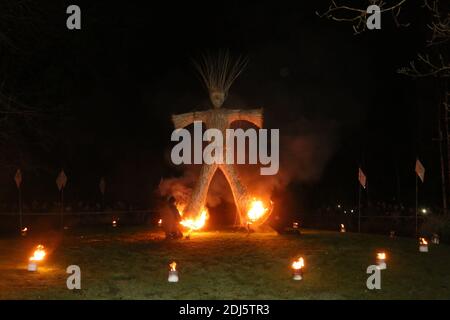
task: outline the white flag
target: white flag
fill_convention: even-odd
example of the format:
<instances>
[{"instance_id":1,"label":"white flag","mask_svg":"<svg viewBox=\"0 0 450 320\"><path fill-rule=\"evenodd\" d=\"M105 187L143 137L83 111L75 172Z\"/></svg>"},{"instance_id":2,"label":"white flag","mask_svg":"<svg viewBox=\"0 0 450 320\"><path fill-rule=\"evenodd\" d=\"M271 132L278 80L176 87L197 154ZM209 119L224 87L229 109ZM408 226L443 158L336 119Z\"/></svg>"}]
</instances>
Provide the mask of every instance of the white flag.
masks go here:
<instances>
[{"instance_id":1,"label":"white flag","mask_svg":"<svg viewBox=\"0 0 450 320\"><path fill-rule=\"evenodd\" d=\"M425 168L424 167L421 162L420 162L419 159L416 160L415 171L417 175L423 183L424 181Z\"/></svg>"},{"instance_id":2,"label":"white flag","mask_svg":"<svg viewBox=\"0 0 450 320\"><path fill-rule=\"evenodd\" d=\"M365 189L366 187L367 180L365 175L361 168L359 168L358 177L358 179L362 187Z\"/></svg>"}]
</instances>

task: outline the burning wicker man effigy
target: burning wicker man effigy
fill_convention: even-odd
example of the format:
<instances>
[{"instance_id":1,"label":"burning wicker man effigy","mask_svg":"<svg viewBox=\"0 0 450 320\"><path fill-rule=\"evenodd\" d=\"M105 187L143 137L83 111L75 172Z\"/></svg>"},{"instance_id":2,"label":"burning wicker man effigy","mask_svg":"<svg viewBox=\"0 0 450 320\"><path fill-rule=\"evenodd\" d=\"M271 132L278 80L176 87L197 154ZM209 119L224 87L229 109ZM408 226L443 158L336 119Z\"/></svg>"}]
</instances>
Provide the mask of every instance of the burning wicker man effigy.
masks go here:
<instances>
[{"instance_id":1,"label":"burning wicker man effigy","mask_svg":"<svg viewBox=\"0 0 450 320\"><path fill-rule=\"evenodd\" d=\"M227 52L221 52L214 56L204 55L200 62L194 62L204 84L208 91L213 108L208 110L197 112L192 112L171 116L175 129L181 129L191 124L201 122L207 129L216 128L225 136L227 130L234 121L242 120L249 122L259 128L263 126L263 112L262 108L249 110L239 109L228 109L222 107L227 97L230 87L246 66L247 60L240 57L233 60ZM206 201L209 187L216 170L221 170L229 183L237 210L237 226L251 228L257 228L266 221L272 210L272 201L265 201L251 196L240 178L235 164L225 163L215 163L209 164L203 163L197 180L189 200L185 203L177 202L177 207L182 217L180 224L192 231L203 228L208 218L208 211L206 207ZM232 152L230 147L227 143L224 148L225 157L228 152Z\"/></svg>"}]
</instances>

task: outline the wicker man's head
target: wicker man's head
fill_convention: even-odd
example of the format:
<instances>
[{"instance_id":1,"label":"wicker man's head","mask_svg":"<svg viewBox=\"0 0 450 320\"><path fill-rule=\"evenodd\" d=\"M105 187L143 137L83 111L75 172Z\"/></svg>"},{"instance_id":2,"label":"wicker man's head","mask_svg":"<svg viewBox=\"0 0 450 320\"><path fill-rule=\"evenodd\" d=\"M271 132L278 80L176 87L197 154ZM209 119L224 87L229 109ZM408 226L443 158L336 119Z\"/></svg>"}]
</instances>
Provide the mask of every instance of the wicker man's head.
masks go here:
<instances>
[{"instance_id":1,"label":"wicker man's head","mask_svg":"<svg viewBox=\"0 0 450 320\"><path fill-rule=\"evenodd\" d=\"M209 54L203 55L199 62L193 61L208 91L211 102L214 108L221 108L228 94L228 91L232 84L244 69L247 63L247 60L240 57L233 60L230 56L229 51L220 52L215 55L211 55Z\"/></svg>"}]
</instances>

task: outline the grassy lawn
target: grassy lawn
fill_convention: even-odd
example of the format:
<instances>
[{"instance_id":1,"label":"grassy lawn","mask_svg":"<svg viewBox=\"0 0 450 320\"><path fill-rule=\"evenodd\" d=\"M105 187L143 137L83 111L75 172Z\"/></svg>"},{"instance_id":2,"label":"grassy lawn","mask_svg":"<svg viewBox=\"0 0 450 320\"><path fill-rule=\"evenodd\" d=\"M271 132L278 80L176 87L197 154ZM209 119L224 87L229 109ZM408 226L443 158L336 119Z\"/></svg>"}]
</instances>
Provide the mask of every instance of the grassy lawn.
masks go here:
<instances>
[{"instance_id":1,"label":"grassy lawn","mask_svg":"<svg viewBox=\"0 0 450 320\"><path fill-rule=\"evenodd\" d=\"M250 234L229 232L207 232L195 234L188 240L164 241L162 233L157 230L118 227L102 230L81 230L69 231L62 239L55 234L0 240L0 299L450 299L450 245L430 246L430 253L418 253L418 243L413 239L401 238L393 240L386 236L316 231L303 231L302 236L280 235L273 233ZM382 271L382 290L367 290L366 285L366 267L375 262L375 254L380 248L388 254L388 269ZM43 243L49 250L48 258L37 273L26 272L27 258L37 243ZM73 264L80 265L82 276L82 289L70 291L66 287L66 267ZM306 267L303 281L292 281L290 266L293 259L300 255L304 256ZM177 262L180 275L180 283L167 283L168 264L173 260Z\"/></svg>"}]
</instances>

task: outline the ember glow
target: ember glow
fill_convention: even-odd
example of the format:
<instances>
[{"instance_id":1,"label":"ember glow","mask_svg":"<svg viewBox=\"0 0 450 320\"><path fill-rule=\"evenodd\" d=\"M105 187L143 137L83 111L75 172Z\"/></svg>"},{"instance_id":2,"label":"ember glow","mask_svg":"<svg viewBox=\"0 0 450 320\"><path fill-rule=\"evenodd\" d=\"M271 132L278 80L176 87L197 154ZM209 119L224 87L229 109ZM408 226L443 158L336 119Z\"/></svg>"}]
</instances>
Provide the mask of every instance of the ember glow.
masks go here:
<instances>
[{"instance_id":1,"label":"ember glow","mask_svg":"<svg viewBox=\"0 0 450 320\"><path fill-rule=\"evenodd\" d=\"M425 238L419 238L419 241L420 245L428 245L428 243Z\"/></svg>"},{"instance_id":2,"label":"ember glow","mask_svg":"<svg viewBox=\"0 0 450 320\"><path fill-rule=\"evenodd\" d=\"M260 200L254 199L251 203L250 208L247 213L247 216L250 221L253 222L257 221L267 213L269 209L265 207L262 201Z\"/></svg>"},{"instance_id":3,"label":"ember glow","mask_svg":"<svg viewBox=\"0 0 450 320\"><path fill-rule=\"evenodd\" d=\"M42 261L46 255L46 253L43 245L38 245L36 249L33 254L33 256L28 260L33 261Z\"/></svg>"},{"instance_id":4,"label":"ember glow","mask_svg":"<svg viewBox=\"0 0 450 320\"><path fill-rule=\"evenodd\" d=\"M294 270L298 270L303 268L304 266L304 260L301 256L300 258L292 263L292 267Z\"/></svg>"}]
</instances>

